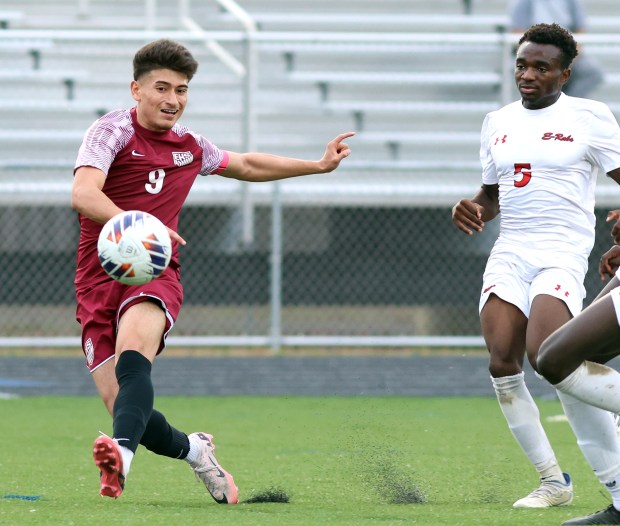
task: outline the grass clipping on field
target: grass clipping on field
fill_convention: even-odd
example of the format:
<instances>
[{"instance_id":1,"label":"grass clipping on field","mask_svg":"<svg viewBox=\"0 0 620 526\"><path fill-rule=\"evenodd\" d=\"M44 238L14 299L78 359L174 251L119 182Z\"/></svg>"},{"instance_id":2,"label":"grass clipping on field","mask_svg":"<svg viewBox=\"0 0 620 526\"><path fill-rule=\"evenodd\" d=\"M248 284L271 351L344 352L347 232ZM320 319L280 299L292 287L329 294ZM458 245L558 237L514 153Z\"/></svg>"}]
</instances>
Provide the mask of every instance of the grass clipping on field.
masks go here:
<instances>
[{"instance_id":1,"label":"grass clipping on field","mask_svg":"<svg viewBox=\"0 0 620 526\"><path fill-rule=\"evenodd\" d=\"M368 465L371 470L367 477L369 478L377 493L382 496L391 504L422 504L427 502L427 497L426 493L419 483L412 478L413 473L405 470L405 468L396 461L394 452L374 450L368 453Z\"/></svg>"},{"instance_id":2,"label":"grass clipping on field","mask_svg":"<svg viewBox=\"0 0 620 526\"><path fill-rule=\"evenodd\" d=\"M280 488L276 487L272 487L265 490L260 491L254 494L242 502L247 503L289 503L290 498L286 491Z\"/></svg>"}]
</instances>

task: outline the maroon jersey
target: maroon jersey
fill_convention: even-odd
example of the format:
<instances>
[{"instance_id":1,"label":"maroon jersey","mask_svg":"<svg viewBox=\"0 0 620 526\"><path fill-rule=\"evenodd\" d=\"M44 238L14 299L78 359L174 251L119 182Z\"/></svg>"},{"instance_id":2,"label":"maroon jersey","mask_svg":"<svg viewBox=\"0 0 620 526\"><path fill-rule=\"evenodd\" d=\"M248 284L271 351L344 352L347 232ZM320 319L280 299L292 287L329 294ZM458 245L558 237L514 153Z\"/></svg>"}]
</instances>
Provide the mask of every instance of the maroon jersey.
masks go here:
<instances>
[{"instance_id":1,"label":"maroon jersey","mask_svg":"<svg viewBox=\"0 0 620 526\"><path fill-rule=\"evenodd\" d=\"M78 154L75 169L85 166L98 168L107 175L103 191L116 205L125 210L142 210L155 216L171 229L177 231L180 210L197 176L219 173L225 169L228 163L228 154L204 138L177 123L172 129L164 132L155 132L138 125L135 108L130 110L120 110L111 112L97 120L87 131ZM109 278L101 267L97 253L97 242L102 225L80 215L80 238L78 249L75 283L77 288L92 286ZM171 268L179 268L177 243L173 241Z\"/></svg>"}]
</instances>

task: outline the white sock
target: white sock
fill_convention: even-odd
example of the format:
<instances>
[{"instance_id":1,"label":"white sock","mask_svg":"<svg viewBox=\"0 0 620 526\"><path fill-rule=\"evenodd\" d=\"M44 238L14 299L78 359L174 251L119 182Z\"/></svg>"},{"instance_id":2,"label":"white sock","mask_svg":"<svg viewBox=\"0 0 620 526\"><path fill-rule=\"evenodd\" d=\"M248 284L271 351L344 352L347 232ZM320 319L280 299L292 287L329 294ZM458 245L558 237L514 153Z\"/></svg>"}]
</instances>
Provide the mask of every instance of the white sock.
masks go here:
<instances>
[{"instance_id":1,"label":"white sock","mask_svg":"<svg viewBox=\"0 0 620 526\"><path fill-rule=\"evenodd\" d=\"M129 449L119 444L119 448L121 455L123 463L123 475L126 477L130 469L130 466L135 453Z\"/></svg>"},{"instance_id":2,"label":"white sock","mask_svg":"<svg viewBox=\"0 0 620 526\"><path fill-rule=\"evenodd\" d=\"M603 484L611 496L614 507L616 510L620 511L620 473L618 473L612 477L606 482Z\"/></svg>"},{"instance_id":3,"label":"white sock","mask_svg":"<svg viewBox=\"0 0 620 526\"><path fill-rule=\"evenodd\" d=\"M604 365L598 364L593 362L585 361L570 375L561 382L555 385L556 389L560 391L571 395L587 404L616 413L620 413L620 373L614 369Z\"/></svg>"},{"instance_id":4,"label":"white sock","mask_svg":"<svg viewBox=\"0 0 620 526\"><path fill-rule=\"evenodd\" d=\"M548 478L564 480L562 473L548 439L540 422L540 413L524 382L524 372L515 375L491 379L502 411L506 419L510 430L525 454L538 471L541 478Z\"/></svg>"},{"instance_id":5,"label":"white sock","mask_svg":"<svg viewBox=\"0 0 620 526\"><path fill-rule=\"evenodd\" d=\"M613 415L608 411L585 403L566 392L558 391L558 395L570 424L577 439L578 444L582 452L598 479L610 493L615 508L620 509L620 444Z\"/></svg>"},{"instance_id":6,"label":"white sock","mask_svg":"<svg viewBox=\"0 0 620 526\"><path fill-rule=\"evenodd\" d=\"M201 441L198 439L190 435L189 438L190 449L187 455L184 460L191 465L195 464L199 460L202 449Z\"/></svg>"},{"instance_id":7,"label":"white sock","mask_svg":"<svg viewBox=\"0 0 620 526\"><path fill-rule=\"evenodd\" d=\"M612 414L607 411L585 403L567 393L558 391L558 395L582 453L594 471L596 475L603 484L620 472L620 443L618 439L616 428Z\"/></svg>"}]
</instances>

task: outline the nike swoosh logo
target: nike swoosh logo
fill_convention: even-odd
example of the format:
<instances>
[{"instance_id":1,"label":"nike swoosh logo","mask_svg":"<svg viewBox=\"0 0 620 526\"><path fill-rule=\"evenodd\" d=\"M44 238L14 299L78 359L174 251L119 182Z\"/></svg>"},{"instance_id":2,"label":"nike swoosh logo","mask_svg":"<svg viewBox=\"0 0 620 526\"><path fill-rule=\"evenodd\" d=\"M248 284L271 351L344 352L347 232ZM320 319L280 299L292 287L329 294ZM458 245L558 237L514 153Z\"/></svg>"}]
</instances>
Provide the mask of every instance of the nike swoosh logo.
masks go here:
<instances>
[{"instance_id":1,"label":"nike swoosh logo","mask_svg":"<svg viewBox=\"0 0 620 526\"><path fill-rule=\"evenodd\" d=\"M139 153L135 150L133 150L132 153L133 156L145 156L145 154L141 154Z\"/></svg>"},{"instance_id":2,"label":"nike swoosh logo","mask_svg":"<svg viewBox=\"0 0 620 526\"><path fill-rule=\"evenodd\" d=\"M216 469L218 473L217 476L223 478L225 478L225 475L211 456L208 456L209 460L213 463L214 468Z\"/></svg>"}]
</instances>

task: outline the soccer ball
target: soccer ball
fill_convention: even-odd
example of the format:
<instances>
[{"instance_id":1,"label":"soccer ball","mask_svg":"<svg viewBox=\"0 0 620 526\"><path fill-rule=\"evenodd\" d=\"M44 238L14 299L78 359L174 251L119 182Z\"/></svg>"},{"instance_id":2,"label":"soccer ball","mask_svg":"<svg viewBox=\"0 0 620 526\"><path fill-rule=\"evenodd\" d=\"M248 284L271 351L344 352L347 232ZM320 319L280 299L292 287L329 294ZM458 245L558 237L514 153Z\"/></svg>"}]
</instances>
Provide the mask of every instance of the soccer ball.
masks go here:
<instances>
[{"instance_id":1,"label":"soccer ball","mask_svg":"<svg viewBox=\"0 0 620 526\"><path fill-rule=\"evenodd\" d=\"M140 211L125 211L111 218L103 227L98 239L98 257L105 272L114 279L126 285L139 285L147 283L161 275L170 263L171 253L171 240L167 229L162 222L153 215Z\"/></svg>"}]
</instances>

